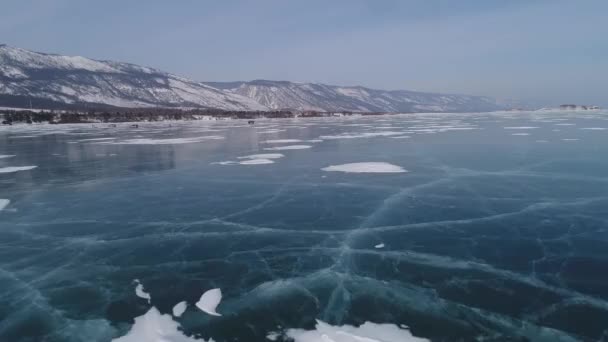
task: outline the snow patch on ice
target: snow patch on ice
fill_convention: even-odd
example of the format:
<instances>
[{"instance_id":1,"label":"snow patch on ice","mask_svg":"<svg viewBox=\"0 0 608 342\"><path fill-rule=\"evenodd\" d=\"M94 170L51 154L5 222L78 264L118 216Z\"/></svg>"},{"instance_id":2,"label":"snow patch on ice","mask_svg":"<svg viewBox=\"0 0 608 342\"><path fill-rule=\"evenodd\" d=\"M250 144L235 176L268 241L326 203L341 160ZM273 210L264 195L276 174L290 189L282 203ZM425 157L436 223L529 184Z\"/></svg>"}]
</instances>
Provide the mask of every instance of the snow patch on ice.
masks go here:
<instances>
[{"instance_id":1,"label":"snow patch on ice","mask_svg":"<svg viewBox=\"0 0 608 342\"><path fill-rule=\"evenodd\" d=\"M10 200L6 199L0 199L0 211L1 211L5 208L10 204Z\"/></svg>"},{"instance_id":2,"label":"snow patch on ice","mask_svg":"<svg viewBox=\"0 0 608 342\"><path fill-rule=\"evenodd\" d=\"M174 320L169 314L161 314L154 306L145 314L135 318L135 322L128 333L121 337L111 340L114 342L199 342L204 341L184 335L180 330L180 324ZM210 338L209 342L214 341Z\"/></svg>"},{"instance_id":3,"label":"snow patch on ice","mask_svg":"<svg viewBox=\"0 0 608 342\"><path fill-rule=\"evenodd\" d=\"M266 140L265 143L273 144L290 143L295 143L302 142L302 140L298 139L274 139L272 140Z\"/></svg>"},{"instance_id":4,"label":"snow patch on ice","mask_svg":"<svg viewBox=\"0 0 608 342\"><path fill-rule=\"evenodd\" d=\"M138 139L130 139L121 141L111 142L103 142L103 144L128 145L152 145L175 144L181 144L196 143L201 142L207 140L216 140L225 139L221 136L203 136L205 137L185 138L159 139L148 139L144 138Z\"/></svg>"},{"instance_id":5,"label":"snow patch on ice","mask_svg":"<svg viewBox=\"0 0 608 342\"><path fill-rule=\"evenodd\" d=\"M199 309L206 313L210 315L216 316L220 316L222 315L216 312L217 307L221 301L222 295L221 289L217 288L206 291L203 293L196 305Z\"/></svg>"},{"instance_id":6,"label":"snow patch on ice","mask_svg":"<svg viewBox=\"0 0 608 342\"><path fill-rule=\"evenodd\" d=\"M290 329L286 331L286 335L291 338L296 342L420 342L429 340L413 336L409 329L392 324L379 324L367 322L358 327L348 325L338 326L333 326L318 320L314 330Z\"/></svg>"},{"instance_id":7,"label":"snow patch on ice","mask_svg":"<svg viewBox=\"0 0 608 342\"><path fill-rule=\"evenodd\" d=\"M137 284L135 290L136 295L141 298L146 299L150 304L151 298L150 294L145 291L143 286L138 279L136 279L133 281Z\"/></svg>"},{"instance_id":8,"label":"snow patch on ice","mask_svg":"<svg viewBox=\"0 0 608 342\"><path fill-rule=\"evenodd\" d=\"M359 173L404 173L408 171L399 166L388 163L382 162L362 162L358 163L350 163L339 165L334 165L326 167L321 170L325 171L334 172Z\"/></svg>"},{"instance_id":9,"label":"snow patch on ice","mask_svg":"<svg viewBox=\"0 0 608 342\"><path fill-rule=\"evenodd\" d=\"M531 134L527 133L514 133L510 135L517 136L528 136Z\"/></svg>"},{"instance_id":10,"label":"snow patch on ice","mask_svg":"<svg viewBox=\"0 0 608 342\"><path fill-rule=\"evenodd\" d=\"M20 171L24 171L31 170L37 168L37 166L21 166L17 167L8 167L0 168L0 173L11 173Z\"/></svg>"},{"instance_id":11,"label":"snow patch on ice","mask_svg":"<svg viewBox=\"0 0 608 342\"><path fill-rule=\"evenodd\" d=\"M187 303L186 301L182 301L182 302L177 303L172 309L173 316L177 317L181 317L182 314L186 311L187 307Z\"/></svg>"},{"instance_id":12,"label":"snow patch on ice","mask_svg":"<svg viewBox=\"0 0 608 342\"><path fill-rule=\"evenodd\" d=\"M239 164L244 165L256 165L273 164L274 162L273 160L269 159L249 159L251 160L246 160L239 162Z\"/></svg>"},{"instance_id":13,"label":"snow patch on ice","mask_svg":"<svg viewBox=\"0 0 608 342\"><path fill-rule=\"evenodd\" d=\"M374 248L379 249L384 248L385 246L385 244L384 243L381 243L376 245L375 244Z\"/></svg>"},{"instance_id":14,"label":"snow patch on ice","mask_svg":"<svg viewBox=\"0 0 608 342\"><path fill-rule=\"evenodd\" d=\"M284 157L284 155L279 153L268 153L266 154L257 154L245 156L238 157L238 159L278 159Z\"/></svg>"},{"instance_id":15,"label":"snow patch on ice","mask_svg":"<svg viewBox=\"0 0 608 342\"><path fill-rule=\"evenodd\" d=\"M0 155L0 159L4 159L8 158L15 157L15 155Z\"/></svg>"},{"instance_id":16,"label":"snow patch on ice","mask_svg":"<svg viewBox=\"0 0 608 342\"><path fill-rule=\"evenodd\" d=\"M281 146L269 148L265 148L265 150L296 150L307 149L313 147L310 145L288 145L286 146Z\"/></svg>"},{"instance_id":17,"label":"snow patch on ice","mask_svg":"<svg viewBox=\"0 0 608 342\"><path fill-rule=\"evenodd\" d=\"M364 138L383 137L392 136L403 135L403 132L398 132L389 131L385 132L377 132L355 133L348 133L337 135L329 135L321 136L318 138L327 140L346 139Z\"/></svg>"}]
</instances>

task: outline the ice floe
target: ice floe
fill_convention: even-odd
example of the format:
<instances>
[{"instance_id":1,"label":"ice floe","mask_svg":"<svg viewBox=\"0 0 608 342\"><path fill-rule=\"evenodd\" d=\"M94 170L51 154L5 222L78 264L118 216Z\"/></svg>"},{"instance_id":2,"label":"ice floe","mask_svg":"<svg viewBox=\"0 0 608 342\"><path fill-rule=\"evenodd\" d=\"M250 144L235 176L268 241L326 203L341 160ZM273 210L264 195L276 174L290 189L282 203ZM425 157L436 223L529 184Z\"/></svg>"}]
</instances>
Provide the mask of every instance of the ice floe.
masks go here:
<instances>
[{"instance_id":1,"label":"ice floe","mask_svg":"<svg viewBox=\"0 0 608 342\"><path fill-rule=\"evenodd\" d=\"M578 141L581 139L575 138L565 138L561 140L565 141Z\"/></svg>"},{"instance_id":2,"label":"ice floe","mask_svg":"<svg viewBox=\"0 0 608 342\"><path fill-rule=\"evenodd\" d=\"M375 244L374 248L379 249L384 248L385 246L385 244L384 243L381 243L376 245Z\"/></svg>"},{"instance_id":3,"label":"ice floe","mask_svg":"<svg viewBox=\"0 0 608 342\"><path fill-rule=\"evenodd\" d=\"M181 144L196 143L201 142L207 140L219 140L225 138L221 136L204 136L206 137L184 138L158 139L148 139L144 138L136 139L131 139L119 141L109 142L102 142L102 144L129 145L152 145L175 144Z\"/></svg>"},{"instance_id":4,"label":"ice floe","mask_svg":"<svg viewBox=\"0 0 608 342\"><path fill-rule=\"evenodd\" d=\"M259 131L256 133L261 134L271 134L276 133L283 132L286 130L278 129L271 129L263 131Z\"/></svg>"},{"instance_id":5,"label":"ice floe","mask_svg":"<svg viewBox=\"0 0 608 342\"><path fill-rule=\"evenodd\" d=\"M313 147L310 145L288 145L286 146L276 146L278 147L265 148L265 150L296 150L307 149Z\"/></svg>"},{"instance_id":6,"label":"ice floe","mask_svg":"<svg viewBox=\"0 0 608 342\"><path fill-rule=\"evenodd\" d=\"M220 316L222 315L216 312L217 307L221 301L222 295L221 289L217 288L206 291L203 295L202 295L196 305L199 309L206 313L210 315L216 316Z\"/></svg>"},{"instance_id":7,"label":"ice floe","mask_svg":"<svg viewBox=\"0 0 608 342\"><path fill-rule=\"evenodd\" d=\"M15 157L15 155L0 155L0 159L3 159Z\"/></svg>"},{"instance_id":8,"label":"ice floe","mask_svg":"<svg viewBox=\"0 0 608 342\"><path fill-rule=\"evenodd\" d=\"M504 129L511 130L526 130L537 129L540 127L530 126L515 126L511 127L503 127Z\"/></svg>"},{"instance_id":9,"label":"ice floe","mask_svg":"<svg viewBox=\"0 0 608 342\"><path fill-rule=\"evenodd\" d=\"M162 314L153 306L147 313L134 319L135 322L128 333L121 337L111 340L114 342L199 342L205 341L184 335L180 330L180 324L174 320L169 314Z\"/></svg>"},{"instance_id":10,"label":"ice floe","mask_svg":"<svg viewBox=\"0 0 608 342\"><path fill-rule=\"evenodd\" d=\"M240 165L256 165L273 164L274 162L273 160L269 159L250 159L248 160L244 160L239 162Z\"/></svg>"},{"instance_id":11,"label":"ice floe","mask_svg":"<svg viewBox=\"0 0 608 342\"><path fill-rule=\"evenodd\" d=\"M583 128L579 128L582 130L592 130L603 131L608 129L608 128L600 127L587 127Z\"/></svg>"},{"instance_id":12,"label":"ice floe","mask_svg":"<svg viewBox=\"0 0 608 342\"><path fill-rule=\"evenodd\" d=\"M278 159L284 157L284 155L279 153L268 153L266 154L258 154L243 156L237 158L239 159Z\"/></svg>"},{"instance_id":13,"label":"ice floe","mask_svg":"<svg viewBox=\"0 0 608 342\"><path fill-rule=\"evenodd\" d=\"M0 173L11 173L15 172L31 170L37 168L37 166L19 166L17 167L8 167L0 168Z\"/></svg>"},{"instance_id":14,"label":"ice floe","mask_svg":"<svg viewBox=\"0 0 608 342\"><path fill-rule=\"evenodd\" d=\"M510 135L517 136L528 136L531 134L527 133L513 133Z\"/></svg>"},{"instance_id":15,"label":"ice floe","mask_svg":"<svg viewBox=\"0 0 608 342\"><path fill-rule=\"evenodd\" d=\"M334 172L359 173L403 173L408 171L399 166L384 162L361 162L359 163L350 163L338 165L333 165L326 167L321 170L325 171Z\"/></svg>"},{"instance_id":16,"label":"ice floe","mask_svg":"<svg viewBox=\"0 0 608 342\"><path fill-rule=\"evenodd\" d=\"M5 208L10 204L10 200L6 199L0 199L0 211L1 211Z\"/></svg>"},{"instance_id":17,"label":"ice floe","mask_svg":"<svg viewBox=\"0 0 608 342\"><path fill-rule=\"evenodd\" d=\"M177 317L181 317L182 314L186 311L187 307L187 303L186 301L182 301L182 302L177 303L172 309L173 316Z\"/></svg>"},{"instance_id":18,"label":"ice floe","mask_svg":"<svg viewBox=\"0 0 608 342\"><path fill-rule=\"evenodd\" d=\"M287 336L297 342L412 342L430 341L429 340L413 336L409 329L392 324L379 324L367 322L358 327L348 325L338 326L333 326L318 320L314 330L290 329L285 332Z\"/></svg>"},{"instance_id":19,"label":"ice floe","mask_svg":"<svg viewBox=\"0 0 608 342\"><path fill-rule=\"evenodd\" d=\"M302 140L298 139L275 139L273 140L266 140L265 143L273 144L290 143L295 143L302 142Z\"/></svg>"},{"instance_id":20,"label":"ice floe","mask_svg":"<svg viewBox=\"0 0 608 342\"><path fill-rule=\"evenodd\" d=\"M145 291L143 286L138 279L135 279L134 281L137 285L136 284L135 292L137 296L143 299L146 299L150 304L151 298L150 294Z\"/></svg>"},{"instance_id":21,"label":"ice floe","mask_svg":"<svg viewBox=\"0 0 608 342\"><path fill-rule=\"evenodd\" d=\"M109 140L113 140L117 139L112 137L108 137L106 138L96 138L82 139L77 141L80 142L88 142L103 141Z\"/></svg>"},{"instance_id":22,"label":"ice floe","mask_svg":"<svg viewBox=\"0 0 608 342\"><path fill-rule=\"evenodd\" d=\"M404 132L398 132L388 131L386 132L376 132L354 133L348 133L337 135L325 135L318 138L326 140L347 139L363 138L384 137L400 135L403 135Z\"/></svg>"}]
</instances>

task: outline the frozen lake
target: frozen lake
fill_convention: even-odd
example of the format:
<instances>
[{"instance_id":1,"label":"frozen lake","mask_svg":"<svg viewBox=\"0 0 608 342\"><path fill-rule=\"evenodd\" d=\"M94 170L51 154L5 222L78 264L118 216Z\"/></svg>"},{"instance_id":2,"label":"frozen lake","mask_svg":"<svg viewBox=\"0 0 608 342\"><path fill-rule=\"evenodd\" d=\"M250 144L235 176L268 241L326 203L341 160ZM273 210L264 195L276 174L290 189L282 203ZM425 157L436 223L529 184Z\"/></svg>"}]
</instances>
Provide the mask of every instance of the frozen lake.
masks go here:
<instances>
[{"instance_id":1,"label":"frozen lake","mask_svg":"<svg viewBox=\"0 0 608 342\"><path fill-rule=\"evenodd\" d=\"M112 341L146 341L141 336L156 336L151 341L268 341L468 341L472 340L595 341L608 338L608 111L468 114L436 114L288 120L257 120L252 127L244 121L143 123L137 129L123 123L114 128L99 124L0 127L0 341Z\"/></svg>"}]
</instances>

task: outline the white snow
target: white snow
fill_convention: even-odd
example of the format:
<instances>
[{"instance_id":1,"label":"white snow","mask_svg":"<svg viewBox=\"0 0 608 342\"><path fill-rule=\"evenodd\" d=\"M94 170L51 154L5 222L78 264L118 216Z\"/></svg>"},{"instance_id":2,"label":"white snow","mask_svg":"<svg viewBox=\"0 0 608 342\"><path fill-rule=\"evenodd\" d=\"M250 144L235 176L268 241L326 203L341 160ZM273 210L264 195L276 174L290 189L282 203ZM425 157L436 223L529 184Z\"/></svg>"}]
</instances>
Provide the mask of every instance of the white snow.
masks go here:
<instances>
[{"instance_id":1,"label":"white snow","mask_svg":"<svg viewBox=\"0 0 608 342\"><path fill-rule=\"evenodd\" d=\"M273 140L266 140L265 143L272 144L293 143L303 142L301 140L297 139L275 139Z\"/></svg>"},{"instance_id":2,"label":"white snow","mask_svg":"<svg viewBox=\"0 0 608 342\"><path fill-rule=\"evenodd\" d=\"M565 141L579 141L579 139L577 138L565 138L561 140Z\"/></svg>"},{"instance_id":3,"label":"white snow","mask_svg":"<svg viewBox=\"0 0 608 342\"><path fill-rule=\"evenodd\" d=\"M249 159L251 160L246 160L239 162L239 164L244 165L256 165L273 164L274 162L273 160L269 159Z\"/></svg>"},{"instance_id":4,"label":"white snow","mask_svg":"<svg viewBox=\"0 0 608 342\"><path fill-rule=\"evenodd\" d=\"M286 130L273 129L275 130L259 131L256 133L260 134L272 134L282 132Z\"/></svg>"},{"instance_id":5,"label":"white snow","mask_svg":"<svg viewBox=\"0 0 608 342\"><path fill-rule=\"evenodd\" d=\"M0 155L0 159L4 159L8 158L15 157L15 155Z\"/></svg>"},{"instance_id":6,"label":"white snow","mask_svg":"<svg viewBox=\"0 0 608 342\"><path fill-rule=\"evenodd\" d=\"M185 138L159 139L150 139L146 138L134 139L130 139L121 141L111 142L102 142L102 144L129 145L153 145L176 144L181 144L196 143L201 142L205 140L219 140L225 138L221 136L203 136L205 137Z\"/></svg>"},{"instance_id":7,"label":"white snow","mask_svg":"<svg viewBox=\"0 0 608 342\"><path fill-rule=\"evenodd\" d=\"M412 335L409 329L400 327L393 324L379 324L367 322L358 327L348 325L338 326L333 326L318 320L314 330L290 329L286 331L286 335L294 340L294 342L417 342L428 341L427 339L419 338Z\"/></svg>"},{"instance_id":8,"label":"white snow","mask_svg":"<svg viewBox=\"0 0 608 342\"><path fill-rule=\"evenodd\" d=\"M379 243L381 244L378 244L374 246L376 249L380 249L385 247L385 244L383 243Z\"/></svg>"},{"instance_id":9,"label":"white snow","mask_svg":"<svg viewBox=\"0 0 608 342\"><path fill-rule=\"evenodd\" d=\"M512 127L504 127L504 129L511 130L526 130L537 129L540 127L526 126L516 126Z\"/></svg>"},{"instance_id":10,"label":"white snow","mask_svg":"<svg viewBox=\"0 0 608 342\"><path fill-rule=\"evenodd\" d=\"M219 162L213 162L210 164L215 165L233 165L238 164L238 162L232 161L223 161Z\"/></svg>"},{"instance_id":11,"label":"white snow","mask_svg":"<svg viewBox=\"0 0 608 342\"><path fill-rule=\"evenodd\" d=\"M186 311L187 307L187 302L185 301L181 301L183 302L180 302L175 305L172 310L173 316L177 317L181 317L182 314Z\"/></svg>"},{"instance_id":12,"label":"white snow","mask_svg":"<svg viewBox=\"0 0 608 342\"><path fill-rule=\"evenodd\" d=\"M510 135L517 136L527 136L531 134L528 133L514 133Z\"/></svg>"},{"instance_id":13,"label":"white snow","mask_svg":"<svg viewBox=\"0 0 608 342\"><path fill-rule=\"evenodd\" d=\"M266 336L267 339L271 341L276 341L280 335L278 332L269 332Z\"/></svg>"},{"instance_id":14,"label":"white snow","mask_svg":"<svg viewBox=\"0 0 608 342\"><path fill-rule=\"evenodd\" d=\"M21 166L17 167L8 167L0 168L0 173L11 173L20 171L24 171L31 170L37 168L37 166Z\"/></svg>"},{"instance_id":15,"label":"white snow","mask_svg":"<svg viewBox=\"0 0 608 342\"><path fill-rule=\"evenodd\" d=\"M307 145L288 145L286 146L281 146L269 148L265 148L265 150L298 150L311 148L313 146Z\"/></svg>"},{"instance_id":16,"label":"white snow","mask_svg":"<svg viewBox=\"0 0 608 342\"><path fill-rule=\"evenodd\" d=\"M403 135L403 132L398 132L388 131L386 132L377 132L355 133L350 133L338 135L331 135L321 136L318 138L327 140L344 139L366 138L379 137L395 136L399 135Z\"/></svg>"},{"instance_id":17,"label":"white snow","mask_svg":"<svg viewBox=\"0 0 608 342\"><path fill-rule=\"evenodd\" d=\"M6 199L0 199L0 211L1 211L5 208L10 204L10 200Z\"/></svg>"},{"instance_id":18,"label":"white snow","mask_svg":"<svg viewBox=\"0 0 608 342\"><path fill-rule=\"evenodd\" d=\"M135 292L138 297L145 299L149 302L150 304L151 298L150 294L145 291L143 286L138 279L136 279L134 280L137 285L135 289Z\"/></svg>"},{"instance_id":19,"label":"white snow","mask_svg":"<svg viewBox=\"0 0 608 342\"><path fill-rule=\"evenodd\" d=\"M258 154L243 156L237 158L239 159L278 159L284 157L284 155L279 153L268 153L266 154Z\"/></svg>"},{"instance_id":20,"label":"white snow","mask_svg":"<svg viewBox=\"0 0 608 342\"><path fill-rule=\"evenodd\" d=\"M169 314L161 314L156 308L152 307L146 314L135 318L135 322L128 333L121 337L111 340L114 342L201 342L202 340L186 336L180 331L180 324L174 320ZM214 341L210 338L209 342Z\"/></svg>"},{"instance_id":21,"label":"white snow","mask_svg":"<svg viewBox=\"0 0 608 342\"><path fill-rule=\"evenodd\" d=\"M607 130L608 128L600 127L589 127L585 128L579 128L582 130L595 130L600 131Z\"/></svg>"},{"instance_id":22,"label":"white snow","mask_svg":"<svg viewBox=\"0 0 608 342\"><path fill-rule=\"evenodd\" d=\"M217 288L206 291L203 295L202 295L196 305L199 309L210 315L217 316L221 316L221 314L217 313L216 310L217 307L221 301L222 295L221 289Z\"/></svg>"},{"instance_id":23,"label":"white snow","mask_svg":"<svg viewBox=\"0 0 608 342\"><path fill-rule=\"evenodd\" d=\"M384 162L361 162L359 163L351 163L339 165L334 165L326 167L321 170L325 171L334 172L359 173L403 173L408 171L399 166Z\"/></svg>"}]
</instances>

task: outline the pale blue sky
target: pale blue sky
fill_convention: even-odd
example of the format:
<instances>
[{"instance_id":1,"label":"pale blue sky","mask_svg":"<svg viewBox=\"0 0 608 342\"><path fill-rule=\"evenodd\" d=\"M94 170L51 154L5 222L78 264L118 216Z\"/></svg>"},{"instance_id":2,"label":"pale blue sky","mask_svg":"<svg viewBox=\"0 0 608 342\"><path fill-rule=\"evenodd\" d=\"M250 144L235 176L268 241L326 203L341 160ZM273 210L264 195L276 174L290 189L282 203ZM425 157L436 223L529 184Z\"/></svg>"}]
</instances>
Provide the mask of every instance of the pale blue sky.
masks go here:
<instances>
[{"instance_id":1,"label":"pale blue sky","mask_svg":"<svg viewBox=\"0 0 608 342\"><path fill-rule=\"evenodd\" d=\"M0 13L0 43L41 51L131 62L157 68L203 81L267 79L321 82L332 84L359 85L388 89L402 89L487 95L502 98L532 99L547 104L570 102L608 105L608 0L325 0L188 0L176 1L96 0L3 0Z\"/></svg>"}]
</instances>

